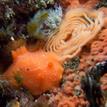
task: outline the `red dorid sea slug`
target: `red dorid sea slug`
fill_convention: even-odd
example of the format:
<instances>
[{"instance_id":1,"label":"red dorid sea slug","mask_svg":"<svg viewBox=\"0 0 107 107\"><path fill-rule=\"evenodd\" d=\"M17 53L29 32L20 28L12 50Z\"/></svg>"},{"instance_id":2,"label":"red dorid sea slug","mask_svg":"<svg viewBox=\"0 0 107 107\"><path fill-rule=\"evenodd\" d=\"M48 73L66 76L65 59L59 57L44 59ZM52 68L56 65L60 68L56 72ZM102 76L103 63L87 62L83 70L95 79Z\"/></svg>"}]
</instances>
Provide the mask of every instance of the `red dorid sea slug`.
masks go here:
<instances>
[{"instance_id":1,"label":"red dorid sea slug","mask_svg":"<svg viewBox=\"0 0 107 107\"><path fill-rule=\"evenodd\" d=\"M24 47L19 48L21 49L16 49L18 50L11 52L13 53L13 57L14 59L13 63L9 68L4 74L10 81L13 86L18 87L22 86L29 90L33 95L39 95L46 91L47 91L53 88L58 86L62 77L63 69L63 68L60 63L56 54L51 52L46 52L40 51L34 52L30 52Z\"/></svg>"}]
</instances>

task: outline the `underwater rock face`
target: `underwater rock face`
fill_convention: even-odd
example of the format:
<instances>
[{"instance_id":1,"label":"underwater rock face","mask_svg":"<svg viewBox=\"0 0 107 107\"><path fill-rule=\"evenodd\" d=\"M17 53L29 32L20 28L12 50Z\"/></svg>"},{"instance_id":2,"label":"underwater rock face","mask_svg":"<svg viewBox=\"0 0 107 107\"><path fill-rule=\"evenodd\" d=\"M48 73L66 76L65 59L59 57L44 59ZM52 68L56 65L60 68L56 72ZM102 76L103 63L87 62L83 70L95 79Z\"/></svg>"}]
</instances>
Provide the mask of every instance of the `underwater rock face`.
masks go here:
<instances>
[{"instance_id":1,"label":"underwater rock face","mask_svg":"<svg viewBox=\"0 0 107 107\"><path fill-rule=\"evenodd\" d=\"M99 0L60 0L61 3L64 8L79 8L84 7L90 9L91 7L91 9L95 7L98 2L99 4Z\"/></svg>"},{"instance_id":2,"label":"underwater rock face","mask_svg":"<svg viewBox=\"0 0 107 107\"><path fill-rule=\"evenodd\" d=\"M107 43L107 30L105 26L104 27L100 32L101 33L98 33L96 38L89 44L84 47L83 48L83 49L80 55L79 54L80 61L79 66L75 72L71 69L67 69L64 71L63 80L64 81L61 88L54 94L56 95L53 95L50 99L50 100L54 106L55 104L60 107L64 105L70 106L71 104L72 106L72 102L75 106L74 107L80 106L81 104L81 107L84 107L89 106L89 103L83 94L85 92L81 91L83 92L78 96L75 96L74 91L75 87L79 85L80 87L80 81L83 75L84 77L85 75L85 70L87 70L87 68L94 66L97 62L101 62L102 61L107 60L107 53L106 55L107 49L106 51ZM101 88L104 93L103 94L104 97L106 101L107 99L107 93L106 95L107 89L107 72L101 79ZM75 99L74 101L71 99ZM77 101L79 103L76 103ZM78 104L76 105L74 104Z\"/></svg>"},{"instance_id":3,"label":"underwater rock face","mask_svg":"<svg viewBox=\"0 0 107 107\"><path fill-rule=\"evenodd\" d=\"M49 5L53 5L54 4L56 0L36 0L36 7L39 8L48 8Z\"/></svg>"},{"instance_id":4,"label":"underwater rock face","mask_svg":"<svg viewBox=\"0 0 107 107\"><path fill-rule=\"evenodd\" d=\"M75 96L75 87L80 86L80 82L83 76L85 76L86 72L85 71L90 67L95 66L96 63L99 62L106 60L107 60L107 55L103 53L106 53L106 49L102 47L107 47L107 42L103 42L107 40L107 29L104 28L99 34L98 32L98 37L93 41L85 47L83 49L80 55L79 54L80 61L79 66L78 66L76 71L74 71L71 69L69 69L69 68L64 71L63 78L63 82L60 89L54 92L53 90L53 93L55 93L50 99L50 100L54 106L55 104L59 107L63 107L61 106L65 105L69 106L73 104L72 103L76 106L73 107L78 107L78 105L82 107L90 106L89 105L89 103L85 97L84 94L83 90L81 88L79 89L80 95L76 94ZM102 77L101 78L100 82L101 84L101 88L104 93L103 94L104 97L107 102L107 93L106 95L107 89L107 73L104 73L106 74ZM92 53L92 50L94 50L94 53ZM102 51L101 52L100 54L100 49L101 50L104 50ZM78 93L77 91L76 93ZM104 101L103 99L102 101ZM74 99L76 100L73 100Z\"/></svg>"},{"instance_id":5,"label":"underwater rock face","mask_svg":"<svg viewBox=\"0 0 107 107\"><path fill-rule=\"evenodd\" d=\"M16 37L20 36L19 38L21 37L26 40L27 39L31 42L33 46L41 49L41 45L46 43L44 43L44 39L48 37L53 36L57 34L59 29L53 34L53 31L58 28L59 28L60 20L57 25L57 20L63 19L59 17L60 15L62 18L62 7L60 12L60 6L55 7L56 1L60 2L63 7L64 12L66 13L66 9L73 8L83 8L92 9L91 12L95 9L97 1L107 1L105 0L1 0L0 3L0 37L3 35L6 36L3 41L3 43L1 42L0 43L0 51L1 49L2 44L4 48L0 55L0 59L3 59L3 61L0 60L0 67L4 65L8 66L12 63L14 63L10 61L11 57L7 55L7 50L3 50L6 48L10 47L7 43L7 35L9 35L8 37ZM82 49L81 53L77 56L79 60L73 61L72 58L66 66L67 68L65 69L61 83L59 87L52 90L48 90L50 91L42 94L44 95L40 95L39 97L43 97L45 94L49 98L45 105L44 106L45 101L41 98L39 103L37 97L36 99L32 96L34 99L31 98L31 100L27 97L30 95L22 95L26 93L25 92L21 93L23 99L18 92L18 99L16 98L20 104L21 107L32 107L37 106L50 107L46 105L49 104L51 105L51 107L80 107L89 107L89 103L84 95L84 93L80 85L80 81L83 75L85 75L86 71L88 67L93 66L98 62L105 60L107 60L107 28L107 18L106 21L104 20L104 26L96 36L93 41L88 44L86 42L86 44ZM4 94L0 92L1 96L0 97L0 107L6 107L6 105L3 105L3 102L8 103L7 106L12 106L10 105L16 102L10 101L12 96L13 100L14 91L10 91L13 93L7 92L5 91L11 88L8 86L3 90ZM33 22L34 18L37 18L37 15L45 16L43 23L40 24L39 30L35 29L34 30L36 35L31 35L35 33L29 31L29 35L26 28L28 23ZM107 74L105 74L101 79L101 84L102 92L103 90L107 100ZM104 17L105 19L107 14L107 8L103 7L98 10L100 10L104 12ZM43 39L38 41L40 41L40 43L36 44L34 38L27 38L28 36L33 37L31 36L35 36L36 40L39 39ZM15 46L14 43L19 47L17 44L18 42L18 40L14 41L11 42L14 42L10 45ZM65 39L68 40L70 39L69 36ZM4 64L4 60L6 60L6 63ZM0 88L2 88L2 86L0 83ZM1 40L2 42L2 39L0 38L0 42ZM7 45L9 47L4 47ZM20 79L19 77L19 83L20 81L21 77ZM2 27L5 25L5 28ZM9 64L7 61L8 58ZM14 90L17 91L21 91L19 90ZM6 43L4 43L5 39ZM56 14L57 14L58 11L58 16ZM51 16L54 15L55 17ZM23 50L22 53L20 54L23 54ZM5 83L2 84L5 85ZM43 11L41 10L44 9ZM5 24L3 23L6 22ZM35 22L38 23L40 22ZM44 44L43 47L45 46ZM1 56L3 55L4 57ZM49 84L49 79L48 82ZM106 105L107 107L107 102Z\"/></svg>"},{"instance_id":6,"label":"underwater rock face","mask_svg":"<svg viewBox=\"0 0 107 107\"><path fill-rule=\"evenodd\" d=\"M98 34L98 40L96 40L92 43L91 48L91 53L93 56L97 55L98 57L105 56L106 58L107 52L107 29L103 29L101 32L101 33Z\"/></svg>"}]
</instances>

